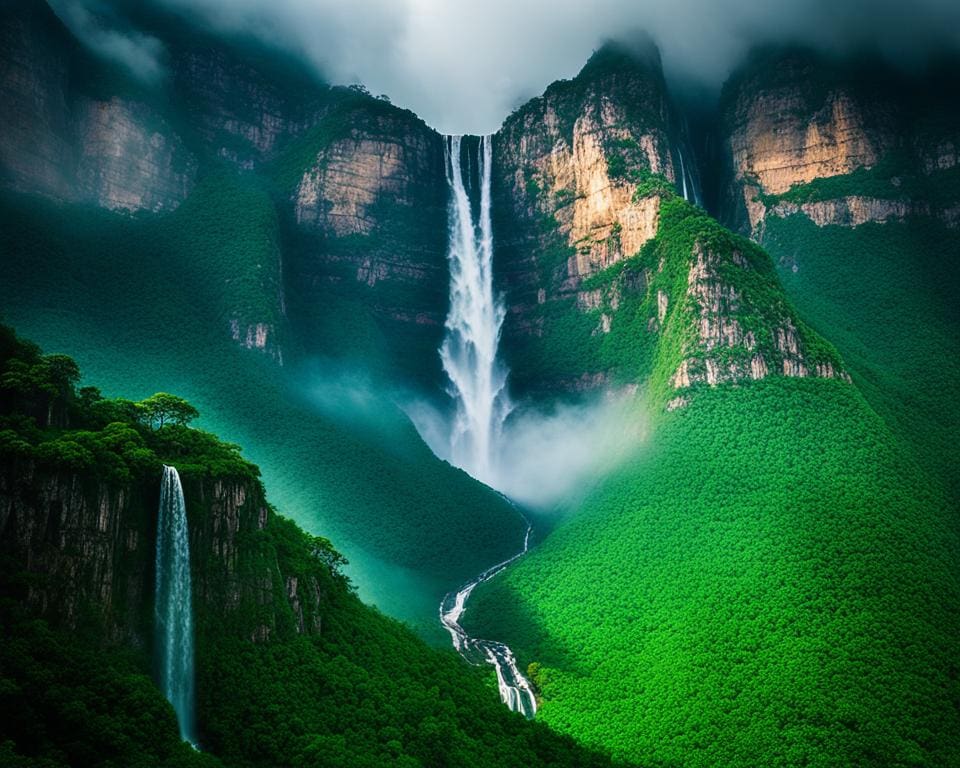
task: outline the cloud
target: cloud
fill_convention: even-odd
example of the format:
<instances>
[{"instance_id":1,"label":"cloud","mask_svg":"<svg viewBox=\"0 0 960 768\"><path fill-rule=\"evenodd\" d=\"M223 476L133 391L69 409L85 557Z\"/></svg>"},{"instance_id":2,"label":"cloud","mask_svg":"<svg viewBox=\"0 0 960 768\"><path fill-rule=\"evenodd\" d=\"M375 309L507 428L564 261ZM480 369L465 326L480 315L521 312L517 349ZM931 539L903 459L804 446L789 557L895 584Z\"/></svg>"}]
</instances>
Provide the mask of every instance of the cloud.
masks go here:
<instances>
[{"instance_id":1,"label":"cloud","mask_svg":"<svg viewBox=\"0 0 960 768\"><path fill-rule=\"evenodd\" d=\"M716 89L753 44L796 41L838 53L867 45L909 65L921 61L929 50L960 44L960 4L953 0L731 0L456 0L151 0L219 31L248 33L303 57L333 83L363 82L373 93L387 93L396 104L412 109L442 132L492 132L515 106L539 92L554 79L573 77L598 43L645 29L659 44L669 78ZM128 36L117 42L114 58L138 59L123 46L142 52L142 44ZM101 40L101 51L111 47Z\"/></svg>"},{"instance_id":2,"label":"cloud","mask_svg":"<svg viewBox=\"0 0 960 768\"><path fill-rule=\"evenodd\" d=\"M162 61L164 53L163 44L157 39L133 29L123 28L111 14L109 5L95 0L47 0L50 6L63 22L80 41L100 57L119 64L140 81L149 84L157 82L165 73Z\"/></svg>"}]
</instances>

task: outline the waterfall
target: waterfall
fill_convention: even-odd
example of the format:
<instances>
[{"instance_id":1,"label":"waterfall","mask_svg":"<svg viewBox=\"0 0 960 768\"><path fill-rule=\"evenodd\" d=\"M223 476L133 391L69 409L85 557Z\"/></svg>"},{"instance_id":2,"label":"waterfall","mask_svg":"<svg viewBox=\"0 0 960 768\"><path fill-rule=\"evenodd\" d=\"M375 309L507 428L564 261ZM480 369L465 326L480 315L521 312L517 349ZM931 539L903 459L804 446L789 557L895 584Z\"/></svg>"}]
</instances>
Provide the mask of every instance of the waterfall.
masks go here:
<instances>
[{"instance_id":1,"label":"waterfall","mask_svg":"<svg viewBox=\"0 0 960 768\"><path fill-rule=\"evenodd\" d=\"M680 172L682 180L682 195L685 201L689 202L687 183L687 179L682 151L678 147L678 151L680 166Z\"/></svg>"},{"instance_id":2,"label":"waterfall","mask_svg":"<svg viewBox=\"0 0 960 768\"><path fill-rule=\"evenodd\" d=\"M160 660L160 686L176 712L182 738L195 744L194 719L194 666L191 583L188 528L184 498L178 471L173 467L164 465L157 529L155 613L158 651Z\"/></svg>"},{"instance_id":3,"label":"waterfall","mask_svg":"<svg viewBox=\"0 0 960 768\"><path fill-rule=\"evenodd\" d=\"M456 415L451 434L451 457L453 462L488 484L492 479L492 447L509 407L505 392L506 372L497 359L497 348L505 310L494 294L492 270L493 242L491 220L491 195L492 138L480 137L473 157L463 153L463 137L451 136L446 139L445 155L447 179L451 195L448 213L450 281L450 306L446 322L446 334L439 353L450 384L450 391L456 402ZM479 206L476 219L468 188L473 186L473 169L479 186ZM464 179L464 159L467 166L467 184Z\"/></svg>"}]
</instances>

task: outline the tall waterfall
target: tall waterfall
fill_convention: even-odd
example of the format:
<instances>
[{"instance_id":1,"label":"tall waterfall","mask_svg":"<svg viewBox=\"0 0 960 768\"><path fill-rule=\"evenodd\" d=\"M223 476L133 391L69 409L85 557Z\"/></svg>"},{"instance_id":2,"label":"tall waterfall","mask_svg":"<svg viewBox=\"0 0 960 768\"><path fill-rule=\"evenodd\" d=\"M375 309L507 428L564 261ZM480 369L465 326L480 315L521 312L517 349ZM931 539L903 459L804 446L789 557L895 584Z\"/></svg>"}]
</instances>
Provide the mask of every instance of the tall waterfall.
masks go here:
<instances>
[{"instance_id":1,"label":"tall waterfall","mask_svg":"<svg viewBox=\"0 0 960 768\"><path fill-rule=\"evenodd\" d=\"M450 307L446 322L446 334L440 351L443 367L449 379L457 410L451 436L452 461L482 481L490 482L493 474L493 444L509 408L505 391L506 372L497 359L497 350L505 309L494 294L492 271L493 241L491 221L491 196L492 139L488 136L479 138L474 155L463 154L463 137L451 136L446 139L446 173L451 195L448 215L449 233L448 257L450 266ZM476 210L469 193L475 184L479 187L479 206ZM464 178L464 164L467 170L466 184Z\"/></svg>"},{"instance_id":2,"label":"tall waterfall","mask_svg":"<svg viewBox=\"0 0 960 768\"><path fill-rule=\"evenodd\" d=\"M155 609L157 640L160 662L160 686L176 712L182 738L195 744L194 683L194 659L191 582L188 529L184 497L178 471L173 467L165 465L163 469L157 532Z\"/></svg>"}]
</instances>

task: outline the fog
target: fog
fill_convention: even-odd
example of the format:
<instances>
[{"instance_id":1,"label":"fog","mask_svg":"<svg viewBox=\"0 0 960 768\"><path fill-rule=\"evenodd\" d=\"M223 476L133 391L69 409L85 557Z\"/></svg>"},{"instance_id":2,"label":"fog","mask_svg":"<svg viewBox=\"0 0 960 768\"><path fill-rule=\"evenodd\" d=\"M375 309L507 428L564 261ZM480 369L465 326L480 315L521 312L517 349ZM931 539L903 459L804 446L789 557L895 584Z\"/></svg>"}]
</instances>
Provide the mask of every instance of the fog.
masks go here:
<instances>
[{"instance_id":1,"label":"fog","mask_svg":"<svg viewBox=\"0 0 960 768\"><path fill-rule=\"evenodd\" d=\"M891 0L669 0L594 0L587 2L531 0L149 0L182 15L184 20L226 34L246 33L297 56L327 80L336 84L363 83L375 94L386 94L397 104L411 109L443 133L486 133L494 131L512 109L556 79L572 77L599 43L606 39L628 39L643 29L660 45L667 74L673 81L715 91L751 46L771 42L796 42L839 53L868 47L907 67L921 64L928 54L960 45L960 4L953 0L916 0L910 3ZM162 67L162 51L155 40L122 23L123 0L50 0L60 14L92 49L130 67L142 77L153 77ZM101 26L91 23L91 10Z\"/></svg>"},{"instance_id":2,"label":"fog","mask_svg":"<svg viewBox=\"0 0 960 768\"><path fill-rule=\"evenodd\" d=\"M597 482L627 460L646 438L647 426L637 395L607 393L583 399L579 402L515 408L493 442L491 486L522 505L542 511L549 511L562 503L564 507L571 505ZM451 461L451 416L422 401L413 400L404 404L404 408L425 441L438 457Z\"/></svg>"}]
</instances>

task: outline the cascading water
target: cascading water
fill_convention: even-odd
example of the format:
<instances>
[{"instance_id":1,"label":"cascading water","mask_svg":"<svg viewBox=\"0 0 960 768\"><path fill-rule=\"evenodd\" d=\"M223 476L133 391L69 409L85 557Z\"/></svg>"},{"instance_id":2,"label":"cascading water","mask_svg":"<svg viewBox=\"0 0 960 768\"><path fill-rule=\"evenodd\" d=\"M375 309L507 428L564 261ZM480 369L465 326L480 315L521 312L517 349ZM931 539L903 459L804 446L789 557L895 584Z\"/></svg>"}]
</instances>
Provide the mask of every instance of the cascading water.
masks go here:
<instances>
[{"instance_id":1,"label":"cascading water","mask_svg":"<svg viewBox=\"0 0 960 768\"><path fill-rule=\"evenodd\" d=\"M157 640L160 662L160 686L176 713L182 738L195 745L194 684L194 661L191 582L188 530L184 497L178 471L173 467L165 465L163 469L157 532L155 612Z\"/></svg>"},{"instance_id":2,"label":"cascading water","mask_svg":"<svg viewBox=\"0 0 960 768\"><path fill-rule=\"evenodd\" d=\"M450 308L446 322L446 334L440 351L443 367L449 379L457 410L451 434L451 457L453 462L481 480L490 483L493 477L492 454L493 446L509 407L504 390L507 373L497 359L497 348L505 311L493 291L493 241L491 221L491 196L492 139L488 135L479 139L474 157L462 156L463 137L451 136L446 139L446 172L451 194L449 217ZM479 209L474 220L474 207L467 191L475 168L479 189ZM467 160L467 184L464 180L463 160Z\"/></svg>"},{"instance_id":3,"label":"cascading water","mask_svg":"<svg viewBox=\"0 0 960 768\"><path fill-rule=\"evenodd\" d=\"M682 181L682 195L685 201L689 201L687 182L687 177L682 150L678 150L680 166L680 173Z\"/></svg>"},{"instance_id":4,"label":"cascading water","mask_svg":"<svg viewBox=\"0 0 960 768\"><path fill-rule=\"evenodd\" d=\"M464 137L452 136L446 139L445 155L447 179L450 190L449 220L450 306L440 355L457 408L450 436L451 461L482 481L493 485L497 469L494 451L510 406L505 390L506 371L496 357L505 310L493 291L493 244L491 214L492 137L480 137L474 154L463 154ZM530 532L529 524L520 553L490 568L459 589L446 594L440 606L440 621L450 634L455 648L470 664L490 664L496 672L501 699L511 709L532 718L536 712L536 699L530 682L521 674L511 649L503 643L470 637L459 624L471 592L477 585L496 576L528 551ZM475 182L479 189L479 204L476 208L469 194Z\"/></svg>"}]
</instances>

